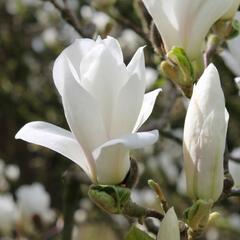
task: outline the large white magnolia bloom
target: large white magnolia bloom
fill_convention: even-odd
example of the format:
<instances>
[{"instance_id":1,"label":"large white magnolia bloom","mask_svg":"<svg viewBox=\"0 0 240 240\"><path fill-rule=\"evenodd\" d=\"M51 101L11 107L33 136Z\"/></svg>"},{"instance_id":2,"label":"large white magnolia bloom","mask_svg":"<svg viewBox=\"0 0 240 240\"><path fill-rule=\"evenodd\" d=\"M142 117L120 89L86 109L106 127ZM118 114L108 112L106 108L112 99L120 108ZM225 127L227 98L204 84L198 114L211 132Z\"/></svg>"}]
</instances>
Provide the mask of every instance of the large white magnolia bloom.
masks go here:
<instances>
[{"instance_id":1,"label":"large white magnolia bloom","mask_svg":"<svg viewBox=\"0 0 240 240\"><path fill-rule=\"evenodd\" d=\"M162 221L160 227L157 238L157 240L180 240L180 233L178 221L174 208L170 208L172 209L169 209Z\"/></svg>"},{"instance_id":2,"label":"large white magnolia bloom","mask_svg":"<svg viewBox=\"0 0 240 240\"><path fill-rule=\"evenodd\" d=\"M45 122L34 122L27 124L17 133L16 137L32 143L38 144L49 148L67 157L77 164L85 171L92 181L104 184L116 184L121 182L125 177L130 167L129 150L143 147L157 141L158 137L158 131L135 133L139 128L148 118L152 111L157 96L160 90L153 91L144 95L145 89L145 66L143 48L138 49L128 66L124 65L122 52L118 42L114 38L108 37L107 39L94 41L89 39L81 39L77 40L62 52L55 62L53 70L53 74L54 82L61 96L65 114L71 132Z\"/></svg>"},{"instance_id":3,"label":"large white magnolia bloom","mask_svg":"<svg viewBox=\"0 0 240 240\"><path fill-rule=\"evenodd\" d=\"M226 49L221 53L221 57L222 57L225 63L228 67L236 76L240 76L240 36L238 36L228 41L227 40L227 45L228 49ZM237 12L235 16L235 19L239 21L240 21L240 12Z\"/></svg>"},{"instance_id":4,"label":"large white magnolia bloom","mask_svg":"<svg viewBox=\"0 0 240 240\"><path fill-rule=\"evenodd\" d=\"M174 46L180 47L184 49L191 60L199 58L204 40L208 32L213 24L227 12L230 8L234 0L163 0L143 0L143 1L159 31L163 40L165 48L168 51Z\"/></svg>"},{"instance_id":5,"label":"large white magnolia bloom","mask_svg":"<svg viewBox=\"0 0 240 240\"><path fill-rule=\"evenodd\" d=\"M223 156L225 147L226 135L229 117L225 107L225 102L223 92L221 87L219 75L217 70L212 63L205 71L194 88L193 93L186 116L184 130L184 165L187 183L187 193L194 199L200 199L217 201L223 189L223 180L224 176L223 169Z\"/></svg>"}]
</instances>

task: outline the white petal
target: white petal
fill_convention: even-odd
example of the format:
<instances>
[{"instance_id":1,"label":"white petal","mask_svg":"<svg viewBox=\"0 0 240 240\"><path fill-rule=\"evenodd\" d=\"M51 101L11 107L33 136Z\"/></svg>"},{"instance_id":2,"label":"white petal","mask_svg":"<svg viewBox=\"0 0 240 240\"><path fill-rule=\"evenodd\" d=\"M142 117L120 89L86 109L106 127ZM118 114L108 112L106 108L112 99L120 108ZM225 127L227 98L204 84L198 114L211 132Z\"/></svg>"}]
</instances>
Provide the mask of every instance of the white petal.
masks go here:
<instances>
[{"instance_id":1,"label":"white petal","mask_svg":"<svg viewBox=\"0 0 240 240\"><path fill-rule=\"evenodd\" d=\"M80 77L79 73L80 69L80 63L82 59L96 43L93 40L89 39L77 39L79 40L75 40L75 42L65 49L62 52L58 57L55 62L53 68L53 77L55 85L58 90L60 95L62 95L64 83L65 79L67 81L68 78L72 77L72 71L73 69L75 73L78 77ZM67 64L67 62L69 62L72 64ZM72 66L72 69L69 67Z\"/></svg>"},{"instance_id":2,"label":"white petal","mask_svg":"<svg viewBox=\"0 0 240 240\"><path fill-rule=\"evenodd\" d=\"M225 146L226 130L225 120L220 122L219 120L224 117L213 112L209 116L204 122L200 134L197 139L197 143L199 144L197 154L196 170L199 173L195 180L197 181L196 186L199 190L197 197L204 199L210 199L217 200L222 192L223 186L224 171L223 170L223 158ZM208 180L211 178L211 181ZM224 124L221 123L224 122Z\"/></svg>"},{"instance_id":3,"label":"white petal","mask_svg":"<svg viewBox=\"0 0 240 240\"><path fill-rule=\"evenodd\" d=\"M193 59L199 57L204 39L209 30L213 24L215 22L229 9L232 3L232 0L210 0L206 1L198 0L193 1L189 0L180 1L178 0L143 0L144 3L149 12L152 16L155 23L162 37L166 50L168 51L174 46L180 47L184 48L190 58Z\"/></svg>"},{"instance_id":4,"label":"white petal","mask_svg":"<svg viewBox=\"0 0 240 240\"><path fill-rule=\"evenodd\" d=\"M188 26L191 30L189 34L188 45L189 45L186 51L192 55L190 56L196 56L198 53L199 49L201 49L202 42L203 42L212 25L219 19L223 16L226 11L230 8L233 1L231 0L208 0L210 1L205 1L201 4L200 8L196 8L196 13L193 19L192 18L193 24L189 26ZM189 24L191 24L191 19L188 19Z\"/></svg>"},{"instance_id":5,"label":"white petal","mask_svg":"<svg viewBox=\"0 0 240 240\"><path fill-rule=\"evenodd\" d=\"M145 66L144 51L144 47L140 47L136 52L130 62L127 67L127 70L130 76L136 74L141 82L141 85L142 83L145 87Z\"/></svg>"},{"instance_id":6,"label":"white petal","mask_svg":"<svg viewBox=\"0 0 240 240\"><path fill-rule=\"evenodd\" d=\"M170 208L172 209L169 209L161 223L159 231L157 238L157 240L180 240L180 233L178 221L174 208Z\"/></svg>"},{"instance_id":7,"label":"white petal","mask_svg":"<svg viewBox=\"0 0 240 240\"><path fill-rule=\"evenodd\" d=\"M225 111L225 101L222 89L219 75L218 71L214 65L210 64L204 72L197 84L194 88L194 94L193 92L194 98L198 100L197 101L199 104L200 111L207 117L212 111L214 109L218 109L218 111L224 113Z\"/></svg>"},{"instance_id":8,"label":"white petal","mask_svg":"<svg viewBox=\"0 0 240 240\"><path fill-rule=\"evenodd\" d=\"M111 52L113 56L119 64L122 63L123 63L123 56L121 48L119 42L114 38L110 36L107 36L107 38L102 40L103 39L98 39L97 42L99 42L105 45Z\"/></svg>"},{"instance_id":9,"label":"white petal","mask_svg":"<svg viewBox=\"0 0 240 240\"><path fill-rule=\"evenodd\" d=\"M114 139L107 142L95 150L93 153L94 158L96 162L96 166L97 172L98 182L102 184L116 184L121 182L125 177L128 172L130 165L129 150L134 149L141 148L145 146L150 145L154 143L158 140L158 130L153 130L155 131L130 134L118 139Z\"/></svg>"},{"instance_id":10,"label":"white petal","mask_svg":"<svg viewBox=\"0 0 240 240\"><path fill-rule=\"evenodd\" d=\"M150 92L144 95L144 98L141 110L137 120L136 124L134 128L134 132L138 130L149 117L152 112L156 99L161 90L162 89L157 89L155 90Z\"/></svg>"},{"instance_id":11,"label":"white petal","mask_svg":"<svg viewBox=\"0 0 240 240\"><path fill-rule=\"evenodd\" d=\"M30 143L37 144L53 150L57 152L70 159L82 168L90 178L93 178L92 172L87 159L81 147L74 137L71 132L51 124L44 122L37 121L33 122L27 124L21 128L14 138L21 139Z\"/></svg>"},{"instance_id":12,"label":"white petal","mask_svg":"<svg viewBox=\"0 0 240 240\"><path fill-rule=\"evenodd\" d=\"M106 132L103 124L102 117L98 108L98 106L94 98L73 78L70 78L65 82L63 90L63 95L62 97L65 115L71 130L83 148L86 154L90 159L90 153L98 146L99 146L105 142L107 138Z\"/></svg>"},{"instance_id":13,"label":"white petal","mask_svg":"<svg viewBox=\"0 0 240 240\"><path fill-rule=\"evenodd\" d=\"M102 44L98 44L83 60L81 64L81 83L91 94L95 98L99 105L103 118L105 126L109 135L110 132L113 112L115 102L120 90L125 84L128 80L128 76L127 72L126 67L123 63L119 64L108 48Z\"/></svg>"},{"instance_id":14,"label":"white petal","mask_svg":"<svg viewBox=\"0 0 240 240\"><path fill-rule=\"evenodd\" d=\"M147 9L151 15L160 33L167 51L168 51L173 47L171 46L176 46L183 47L182 44L178 30L179 27L178 24L174 10L174 5L176 1L177 0L143 0L144 3Z\"/></svg>"},{"instance_id":15,"label":"white petal","mask_svg":"<svg viewBox=\"0 0 240 240\"><path fill-rule=\"evenodd\" d=\"M140 110L142 105L144 94L145 89L144 86L136 74L132 75L120 92L117 98L116 104L114 108L113 116L112 125L110 136L111 138L115 138L132 132L138 118Z\"/></svg>"}]
</instances>

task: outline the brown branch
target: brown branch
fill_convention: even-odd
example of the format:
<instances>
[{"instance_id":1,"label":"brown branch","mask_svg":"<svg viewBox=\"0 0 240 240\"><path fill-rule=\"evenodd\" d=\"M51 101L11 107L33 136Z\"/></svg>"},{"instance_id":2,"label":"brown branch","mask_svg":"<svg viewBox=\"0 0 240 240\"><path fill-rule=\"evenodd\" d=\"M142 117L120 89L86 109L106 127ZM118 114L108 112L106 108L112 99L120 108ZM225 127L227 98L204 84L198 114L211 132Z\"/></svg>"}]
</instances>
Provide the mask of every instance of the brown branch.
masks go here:
<instances>
[{"instance_id":1,"label":"brown branch","mask_svg":"<svg viewBox=\"0 0 240 240\"><path fill-rule=\"evenodd\" d=\"M58 0L41 0L43 1L47 1L53 4L55 8L59 11L63 19L77 31L82 37L91 38L92 38L93 34L86 32L83 31L81 25L81 24L77 16L69 7L68 2L67 0L63 0L64 6L60 5L57 1Z\"/></svg>"},{"instance_id":2,"label":"brown branch","mask_svg":"<svg viewBox=\"0 0 240 240\"><path fill-rule=\"evenodd\" d=\"M144 32L142 28L132 22L128 19L114 11L115 12L110 11L106 11L108 12L104 12L108 15L119 24L123 26L124 27L128 28L132 30L145 40L147 44L151 46L151 43L147 34L145 33Z\"/></svg>"}]
</instances>

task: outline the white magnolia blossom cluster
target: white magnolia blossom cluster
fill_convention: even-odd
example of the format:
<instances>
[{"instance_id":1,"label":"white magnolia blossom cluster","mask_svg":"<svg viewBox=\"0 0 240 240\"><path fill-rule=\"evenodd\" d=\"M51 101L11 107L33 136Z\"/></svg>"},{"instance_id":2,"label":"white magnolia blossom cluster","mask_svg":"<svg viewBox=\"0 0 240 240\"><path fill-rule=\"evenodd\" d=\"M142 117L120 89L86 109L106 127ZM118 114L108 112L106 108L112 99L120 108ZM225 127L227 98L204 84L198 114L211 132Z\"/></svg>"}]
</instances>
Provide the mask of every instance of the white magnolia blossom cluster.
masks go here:
<instances>
[{"instance_id":1,"label":"white magnolia blossom cluster","mask_svg":"<svg viewBox=\"0 0 240 240\"><path fill-rule=\"evenodd\" d=\"M81 167L93 183L113 185L122 183L130 171L130 151L154 144L158 139L158 131L138 132L140 128L150 116L160 89L145 93L147 72L145 67L144 52L142 46L138 49L127 66L124 62L122 50L118 41L110 36L103 40L99 37L96 41L89 39L79 39L62 51L54 63L53 72L54 83L61 97L65 116L70 130L66 130L46 122L37 121L26 124L16 135L16 139L20 139L49 148L68 158ZM224 177L223 160L229 116L225 106L225 101L218 71L214 65L210 64L194 86L192 96L187 111L183 136L184 171L186 176L187 193L196 203L199 199L207 202L216 202L222 193ZM205 39L214 23L221 19L232 19L240 3L239 0L210 0L206 1L198 0L142 0L151 15L162 38L166 52L170 51L175 46L183 48L191 60L200 60L205 47ZM18 205L22 216L28 218L36 214L44 219L49 213L50 198L40 185L36 184L29 187L22 187L17 191ZM158 240L180 240L180 233L178 221L175 211L172 207L166 212L157 237ZM152 72L151 78L156 80L157 76ZM228 44L230 52L232 43L232 39ZM85 9L86 13L90 9ZM234 54L238 51L233 50Z\"/></svg>"},{"instance_id":2,"label":"white magnolia blossom cluster","mask_svg":"<svg viewBox=\"0 0 240 240\"><path fill-rule=\"evenodd\" d=\"M16 194L16 202L11 194L7 193L0 194L0 236L10 236L13 231L17 228L23 232L34 231L34 225L33 221L35 216L38 216L42 223L42 224L47 225L51 223L55 220L55 213L50 207L50 195L46 191L43 185L39 183L35 183L31 185L23 185L17 189Z\"/></svg>"}]
</instances>

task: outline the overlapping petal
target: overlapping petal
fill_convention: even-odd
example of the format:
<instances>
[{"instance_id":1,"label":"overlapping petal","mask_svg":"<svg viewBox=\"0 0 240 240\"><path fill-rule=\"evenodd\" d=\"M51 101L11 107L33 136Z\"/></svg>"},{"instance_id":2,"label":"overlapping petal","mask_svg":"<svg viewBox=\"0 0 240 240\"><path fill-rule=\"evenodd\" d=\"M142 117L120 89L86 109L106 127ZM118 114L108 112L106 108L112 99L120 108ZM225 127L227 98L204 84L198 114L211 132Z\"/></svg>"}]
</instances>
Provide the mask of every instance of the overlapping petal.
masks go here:
<instances>
[{"instance_id":1,"label":"overlapping petal","mask_svg":"<svg viewBox=\"0 0 240 240\"><path fill-rule=\"evenodd\" d=\"M107 135L100 110L96 101L75 79L69 78L64 86L62 99L65 115L71 130L83 148L85 152L88 156L96 147L104 143L107 139Z\"/></svg>"},{"instance_id":2,"label":"overlapping petal","mask_svg":"<svg viewBox=\"0 0 240 240\"><path fill-rule=\"evenodd\" d=\"M118 96L119 92L122 87L128 80L128 76L126 68L123 62L120 65L116 60L116 58L112 55L111 51L103 45L101 45L91 51L82 61L81 66L81 83L84 88L95 98L97 102L102 115L106 131L110 136L111 123L112 125L113 110L116 100L116 96Z\"/></svg>"},{"instance_id":3,"label":"overlapping petal","mask_svg":"<svg viewBox=\"0 0 240 240\"><path fill-rule=\"evenodd\" d=\"M157 89L155 90L150 92L144 95L144 99L143 102L138 118L134 127L134 132L138 130L144 123L149 117L152 112L156 99L161 90L162 89Z\"/></svg>"},{"instance_id":4,"label":"overlapping petal","mask_svg":"<svg viewBox=\"0 0 240 240\"><path fill-rule=\"evenodd\" d=\"M119 183L125 178L129 168L130 167L129 150L141 148L152 144L156 142L158 138L158 130L153 130L155 131L135 133L126 135L118 139L114 139L109 141L105 143L94 151L93 155L96 162L96 168L98 177L98 181L105 184L115 183Z\"/></svg>"},{"instance_id":5,"label":"overlapping petal","mask_svg":"<svg viewBox=\"0 0 240 240\"><path fill-rule=\"evenodd\" d=\"M84 153L82 148L74 137L72 133L66 130L46 122L37 121L33 122L27 124L16 134L15 139L21 139L30 143L40 145L53 150L57 152L70 159L82 168L88 175L88 176L92 177L91 167L89 166L88 161Z\"/></svg>"},{"instance_id":6,"label":"overlapping petal","mask_svg":"<svg viewBox=\"0 0 240 240\"><path fill-rule=\"evenodd\" d=\"M89 39L78 39L72 44L64 50L62 52L58 57L55 62L53 68L53 77L55 85L58 90L60 95L62 95L64 83L64 81L72 77L73 72L73 70L75 74L75 78L79 79L80 77L80 63L82 59L96 43L93 40ZM72 70L71 68L70 66L72 66Z\"/></svg>"}]
</instances>

